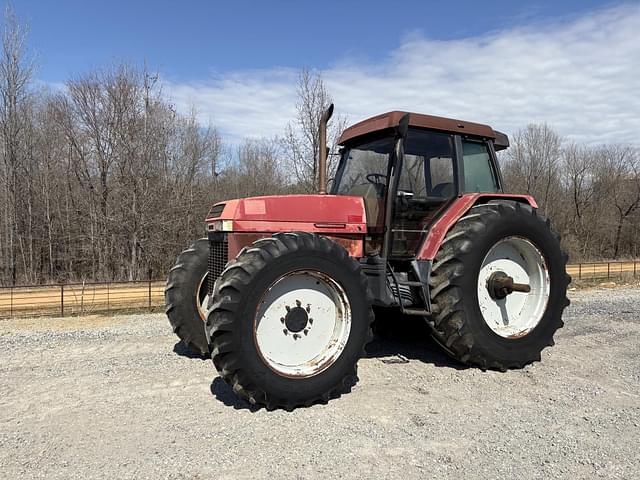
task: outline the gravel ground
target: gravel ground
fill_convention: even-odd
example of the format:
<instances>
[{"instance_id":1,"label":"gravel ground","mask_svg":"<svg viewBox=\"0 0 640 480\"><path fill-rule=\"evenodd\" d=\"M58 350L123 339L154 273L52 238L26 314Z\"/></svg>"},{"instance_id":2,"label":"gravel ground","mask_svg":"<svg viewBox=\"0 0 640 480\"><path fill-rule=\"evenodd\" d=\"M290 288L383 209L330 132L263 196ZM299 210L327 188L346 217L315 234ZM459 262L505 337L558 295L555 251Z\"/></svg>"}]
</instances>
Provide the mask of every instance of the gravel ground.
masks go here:
<instances>
[{"instance_id":1,"label":"gravel ground","mask_svg":"<svg viewBox=\"0 0 640 480\"><path fill-rule=\"evenodd\" d=\"M359 365L360 380L351 393L329 403L291 412L255 410L237 398L216 375L211 362L191 357L179 347L163 315L12 320L0 321L0 478L392 478L638 478L640 474L640 358L640 289L572 291L572 305L565 314L566 327L556 336L556 346L543 352L543 361L522 370L499 373L459 367L440 354L419 324L407 324L395 334L376 339Z\"/></svg>"}]
</instances>

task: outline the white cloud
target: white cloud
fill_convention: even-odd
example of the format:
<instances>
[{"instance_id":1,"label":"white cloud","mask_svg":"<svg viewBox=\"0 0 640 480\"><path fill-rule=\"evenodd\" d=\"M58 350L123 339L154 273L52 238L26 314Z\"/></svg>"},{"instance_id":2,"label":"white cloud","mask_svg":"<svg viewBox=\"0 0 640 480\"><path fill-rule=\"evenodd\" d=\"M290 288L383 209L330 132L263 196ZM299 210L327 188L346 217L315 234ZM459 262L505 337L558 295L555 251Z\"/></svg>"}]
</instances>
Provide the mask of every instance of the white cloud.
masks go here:
<instances>
[{"instance_id":1,"label":"white cloud","mask_svg":"<svg viewBox=\"0 0 640 480\"><path fill-rule=\"evenodd\" d=\"M446 116L487 123L499 130L511 132L532 122L546 122L569 139L584 143L618 142L639 144L640 126L640 5L623 5L591 13L570 21L519 27L478 37L447 41L437 41L415 34L407 38L380 63L371 64L341 59L322 73L340 114L347 114L351 123L385 111L398 109ZM281 133L285 124L294 117L296 70L287 68L232 72L207 80L189 83L167 83L166 88L178 108L186 111L190 105L195 105L203 122L212 121L233 142L244 136L269 136Z\"/></svg>"}]
</instances>

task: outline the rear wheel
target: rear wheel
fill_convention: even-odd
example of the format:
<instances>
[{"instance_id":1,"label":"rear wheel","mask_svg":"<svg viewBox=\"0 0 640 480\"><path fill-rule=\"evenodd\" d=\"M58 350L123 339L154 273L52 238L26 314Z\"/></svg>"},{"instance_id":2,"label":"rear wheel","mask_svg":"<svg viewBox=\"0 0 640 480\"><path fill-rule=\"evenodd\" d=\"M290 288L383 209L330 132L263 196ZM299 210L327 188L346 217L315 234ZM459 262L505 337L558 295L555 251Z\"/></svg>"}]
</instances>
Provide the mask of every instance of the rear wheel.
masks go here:
<instances>
[{"instance_id":1,"label":"rear wheel","mask_svg":"<svg viewBox=\"0 0 640 480\"><path fill-rule=\"evenodd\" d=\"M208 240L202 237L180 254L169 273L165 293L166 313L175 333L191 351L204 356L208 356L208 346L204 328L208 298L208 279L207 264L209 249Z\"/></svg>"},{"instance_id":2,"label":"rear wheel","mask_svg":"<svg viewBox=\"0 0 640 480\"><path fill-rule=\"evenodd\" d=\"M555 331L563 325L561 318L563 310L569 303L565 293L571 278L566 274L567 257L560 249L559 237L550 227L549 221L530 206L512 201L496 201L473 207L447 235L435 259L430 279L431 297L436 313L429 321L435 338L451 356L465 363L493 369L520 368L529 363L539 360L542 349L552 344Z\"/></svg>"},{"instance_id":3,"label":"rear wheel","mask_svg":"<svg viewBox=\"0 0 640 480\"><path fill-rule=\"evenodd\" d=\"M292 408L327 400L349 390L356 380L356 364L371 337L370 328L372 315L365 278L357 262L340 246L331 240L308 233L282 233L255 242L251 247L242 251L231 265L227 267L218 280L207 322L213 361L221 376L237 394L255 404L261 404L271 408Z\"/></svg>"}]
</instances>

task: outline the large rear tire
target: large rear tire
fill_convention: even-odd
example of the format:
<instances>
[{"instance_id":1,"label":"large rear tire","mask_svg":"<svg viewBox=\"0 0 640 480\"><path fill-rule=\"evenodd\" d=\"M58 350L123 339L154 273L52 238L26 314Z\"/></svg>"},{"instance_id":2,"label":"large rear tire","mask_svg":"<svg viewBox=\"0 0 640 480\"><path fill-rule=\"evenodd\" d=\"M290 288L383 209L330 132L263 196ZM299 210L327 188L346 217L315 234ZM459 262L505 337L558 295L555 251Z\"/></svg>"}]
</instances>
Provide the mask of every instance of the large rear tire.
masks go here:
<instances>
[{"instance_id":1,"label":"large rear tire","mask_svg":"<svg viewBox=\"0 0 640 480\"><path fill-rule=\"evenodd\" d=\"M563 324L561 318L563 310L570 303L565 294L571 278L566 273L567 256L561 251L559 235L550 228L550 222L530 206L513 201L500 200L473 207L448 233L435 258L430 279L430 295L436 313L428 321L433 330L434 339L454 358L464 363L487 369L503 370L522 367L540 359L541 351L547 346L553 345L553 335ZM513 291L514 282L521 291Z\"/></svg>"},{"instance_id":2,"label":"large rear tire","mask_svg":"<svg viewBox=\"0 0 640 480\"><path fill-rule=\"evenodd\" d=\"M201 238L180 254L169 273L165 290L165 297L166 313L175 333L191 351L202 356L208 356L209 352L204 327L208 297L207 292L207 266L209 247L207 238Z\"/></svg>"},{"instance_id":3,"label":"large rear tire","mask_svg":"<svg viewBox=\"0 0 640 480\"><path fill-rule=\"evenodd\" d=\"M262 239L240 252L235 261L226 268L219 278L206 324L209 336L213 362L220 375L236 394L254 404L265 405L268 409L281 408L291 409L329 400L349 390L356 380L356 365L371 337L372 312L367 292L367 283L358 263L338 244L326 238L307 233L278 233L269 238Z\"/></svg>"}]
</instances>

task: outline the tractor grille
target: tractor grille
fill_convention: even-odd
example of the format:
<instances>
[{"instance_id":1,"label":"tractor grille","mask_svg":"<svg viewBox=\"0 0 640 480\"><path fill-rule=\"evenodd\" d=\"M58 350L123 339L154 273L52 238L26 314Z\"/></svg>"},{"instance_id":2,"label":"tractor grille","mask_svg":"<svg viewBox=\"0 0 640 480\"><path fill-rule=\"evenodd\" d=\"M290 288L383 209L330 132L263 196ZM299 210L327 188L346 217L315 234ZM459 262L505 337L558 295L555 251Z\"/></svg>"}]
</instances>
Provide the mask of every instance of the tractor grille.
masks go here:
<instances>
[{"instance_id":1,"label":"tractor grille","mask_svg":"<svg viewBox=\"0 0 640 480\"><path fill-rule=\"evenodd\" d=\"M226 239L218 240L210 239L209 246L208 271L208 291L209 295L212 295L216 279L221 275L228 261L228 243Z\"/></svg>"}]
</instances>

